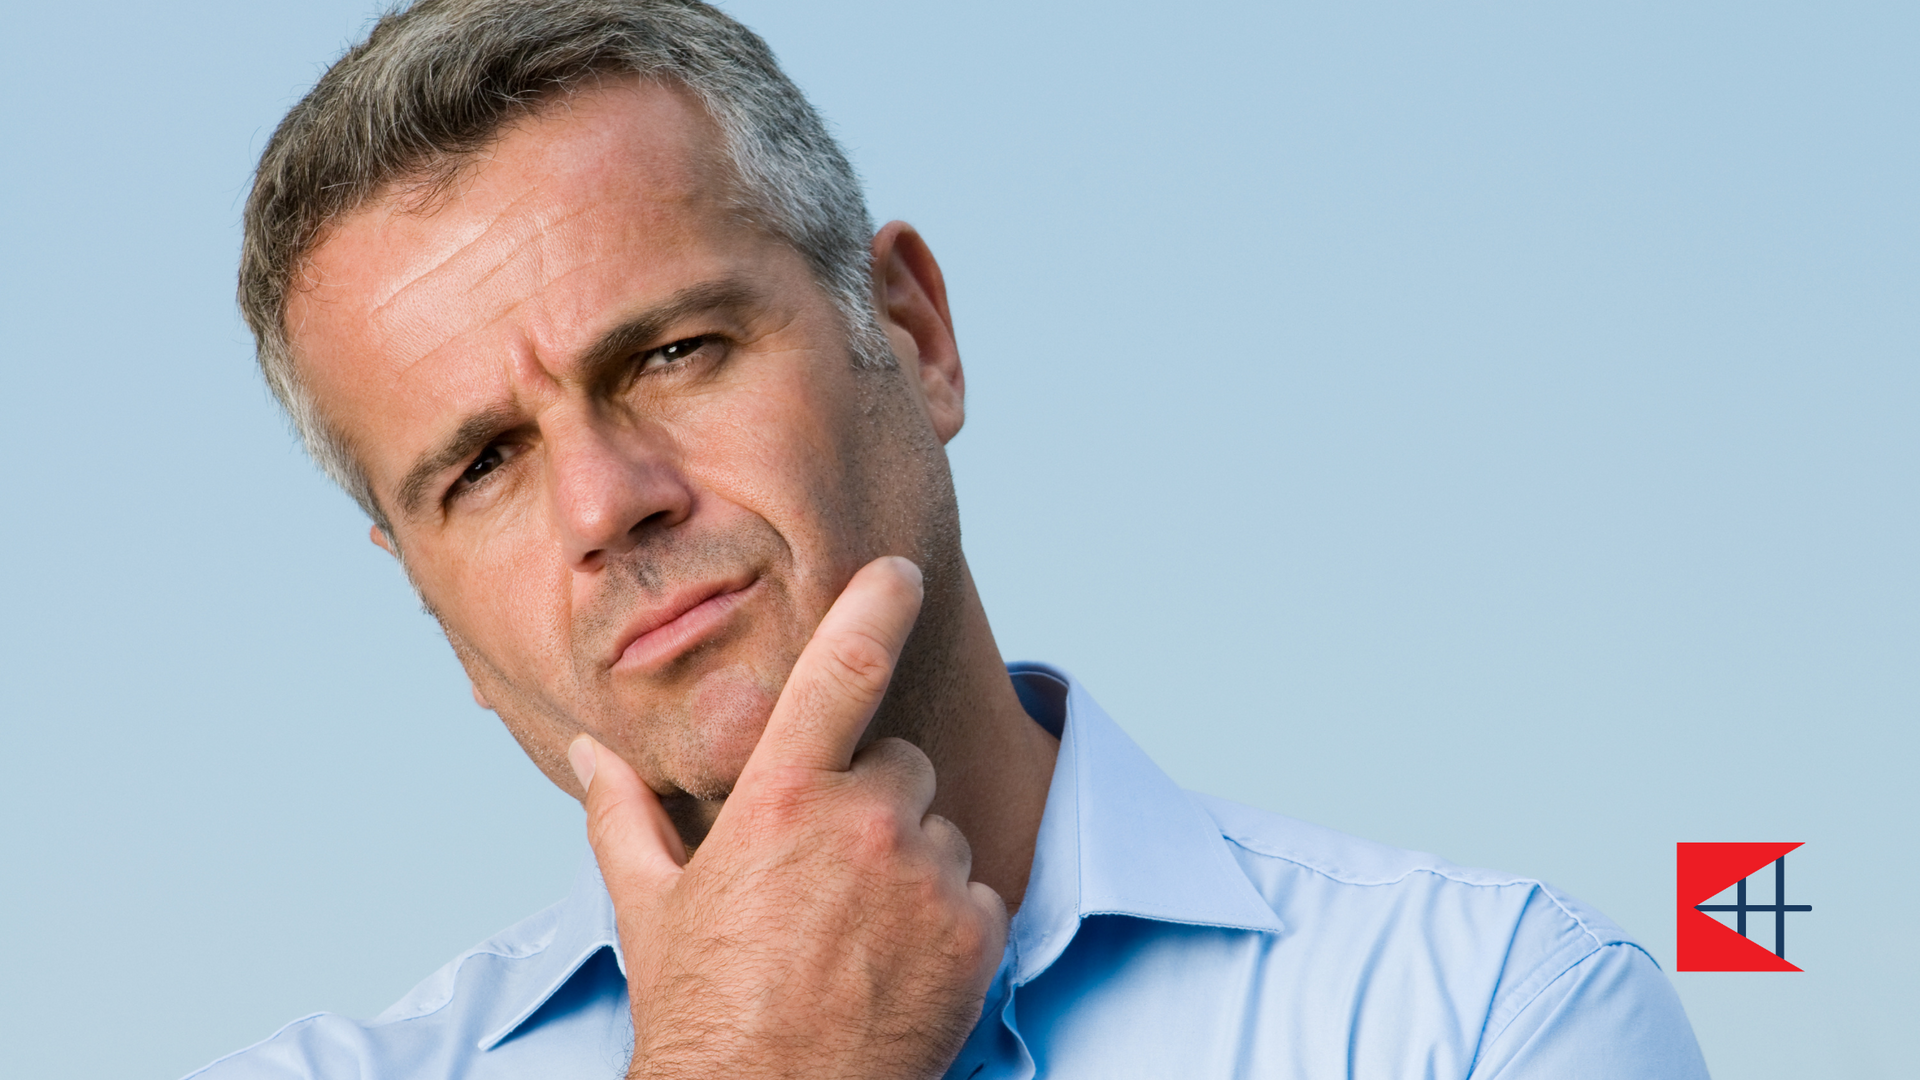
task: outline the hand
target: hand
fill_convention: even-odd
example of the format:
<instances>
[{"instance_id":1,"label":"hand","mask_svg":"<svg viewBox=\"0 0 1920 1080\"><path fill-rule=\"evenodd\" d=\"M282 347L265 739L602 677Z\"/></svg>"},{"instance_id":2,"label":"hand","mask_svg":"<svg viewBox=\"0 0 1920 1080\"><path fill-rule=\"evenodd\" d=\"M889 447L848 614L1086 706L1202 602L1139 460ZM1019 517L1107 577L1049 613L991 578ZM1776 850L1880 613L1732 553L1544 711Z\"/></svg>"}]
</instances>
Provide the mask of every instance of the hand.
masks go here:
<instances>
[{"instance_id":1,"label":"hand","mask_svg":"<svg viewBox=\"0 0 1920 1080\"><path fill-rule=\"evenodd\" d=\"M799 657L754 751L705 840L691 860L657 797L618 756L582 734L568 752L585 790L589 836L615 907L629 983L635 1038L632 1078L721 1077L913 1078L939 1076L957 1055L976 1020L1003 949L1009 917L995 891L969 879L970 848L954 824L927 812L936 788L933 767L922 751L899 739L883 739L854 752L884 693L922 601L920 573L909 560L889 557L870 563L854 576Z\"/></svg>"}]
</instances>

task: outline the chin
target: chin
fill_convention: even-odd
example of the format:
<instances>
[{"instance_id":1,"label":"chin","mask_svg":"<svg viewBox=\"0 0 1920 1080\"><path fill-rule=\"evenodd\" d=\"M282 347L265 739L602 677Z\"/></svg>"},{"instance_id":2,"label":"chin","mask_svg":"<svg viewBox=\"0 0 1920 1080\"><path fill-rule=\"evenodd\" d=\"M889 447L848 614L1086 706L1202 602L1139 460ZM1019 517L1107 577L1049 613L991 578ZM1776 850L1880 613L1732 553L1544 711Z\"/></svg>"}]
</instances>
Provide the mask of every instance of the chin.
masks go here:
<instances>
[{"instance_id":1,"label":"chin","mask_svg":"<svg viewBox=\"0 0 1920 1080\"><path fill-rule=\"evenodd\" d=\"M688 795L705 800L721 799L729 794L757 745L774 708L778 695L768 691L748 668L739 665L706 675L687 699L686 711L680 718L669 779Z\"/></svg>"}]
</instances>

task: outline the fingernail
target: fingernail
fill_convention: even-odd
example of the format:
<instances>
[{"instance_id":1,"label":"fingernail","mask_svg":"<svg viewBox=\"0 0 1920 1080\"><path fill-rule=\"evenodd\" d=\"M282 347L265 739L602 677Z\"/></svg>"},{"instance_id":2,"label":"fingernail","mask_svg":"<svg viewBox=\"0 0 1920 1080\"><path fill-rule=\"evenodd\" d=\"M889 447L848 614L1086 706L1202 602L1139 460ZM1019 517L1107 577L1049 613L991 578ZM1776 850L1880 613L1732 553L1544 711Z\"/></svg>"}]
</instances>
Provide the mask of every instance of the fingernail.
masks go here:
<instances>
[{"instance_id":1,"label":"fingernail","mask_svg":"<svg viewBox=\"0 0 1920 1080\"><path fill-rule=\"evenodd\" d=\"M581 733L570 745L568 751L568 759L583 792L589 789L595 770L596 761L594 741L590 736Z\"/></svg>"},{"instance_id":2,"label":"fingernail","mask_svg":"<svg viewBox=\"0 0 1920 1080\"><path fill-rule=\"evenodd\" d=\"M906 569L910 571L910 576L916 585L923 585L923 571L915 562L902 556L895 556L898 561L903 564Z\"/></svg>"}]
</instances>

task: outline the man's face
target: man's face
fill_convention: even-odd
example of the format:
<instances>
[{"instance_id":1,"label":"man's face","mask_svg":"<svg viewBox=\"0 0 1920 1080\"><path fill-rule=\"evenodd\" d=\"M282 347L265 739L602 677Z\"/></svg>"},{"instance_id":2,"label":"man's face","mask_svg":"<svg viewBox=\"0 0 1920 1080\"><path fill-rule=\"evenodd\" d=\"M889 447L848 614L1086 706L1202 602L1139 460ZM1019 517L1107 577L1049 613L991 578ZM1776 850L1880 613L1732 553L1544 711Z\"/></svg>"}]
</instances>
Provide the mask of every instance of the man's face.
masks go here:
<instances>
[{"instance_id":1,"label":"man's face","mask_svg":"<svg viewBox=\"0 0 1920 1080\"><path fill-rule=\"evenodd\" d=\"M849 577L869 559L892 552L939 565L958 559L951 494L939 445L958 428L958 411L927 402L910 335L886 324L906 372L855 370L843 322L797 252L746 224L731 202L717 130L684 94L645 83L609 83L518 122L431 201L401 190L345 217L325 234L287 311L297 361L322 409L366 469L414 583L437 614L476 687L554 782L575 789L563 750L582 729L623 755L662 794L723 795L738 775L802 646Z\"/></svg>"}]
</instances>

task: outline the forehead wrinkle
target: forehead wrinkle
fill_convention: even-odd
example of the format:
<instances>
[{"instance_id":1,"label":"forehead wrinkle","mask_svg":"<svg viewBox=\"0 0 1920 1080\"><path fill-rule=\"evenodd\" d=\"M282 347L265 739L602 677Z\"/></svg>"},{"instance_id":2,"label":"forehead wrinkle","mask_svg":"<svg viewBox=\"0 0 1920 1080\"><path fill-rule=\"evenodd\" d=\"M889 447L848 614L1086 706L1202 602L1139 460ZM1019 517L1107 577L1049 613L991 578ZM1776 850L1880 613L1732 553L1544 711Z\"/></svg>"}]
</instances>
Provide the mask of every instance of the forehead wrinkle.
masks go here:
<instances>
[{"instance_id":1,"label":"forehead wrinkle","mask_svg":"<svg viewBox=\"0 0 1920 1080\"><path fill-rule=\"evenodd\" d=\"M547 308L548 290L578 275L589 274L606 265L624 266L624 258L596 244L586 258L563 260L564 269L554 274L549 246L543 242L556 229L569 222L597 214L601 208L587 201L549 219L530 222L517 241L464 290L473 293L504 273L515 260L528 257L533 261L527 272L536 284L523 294L511 294L500 299L482 322L472 323L446 336L396 372L396 382L416 363L434 358L461 337L481 335L529 309L537 309L546 317L533 320L547 328L556 320ZM478 237L448 255L431 271L407 283L369 313L370 317L402 301L401 294L417 286L426 286L453 262L459 255L480 243ZM416 330L433 326L437 321L427 312L418 317L402 320ZM548 357L546 349L532 349L543 365L562 360L563 355ZM535 332L534 339L547 339L552 334ZM393 337L405 334L406 330L397 330Z\"/></svg>"},{"instance_id":2,"label":"forehead wrinkle","mask_svg":"<svg viewBox=\"0 0 1920 1080\"><path fill-rule=\"evenodd\" d=\"M534 255L541 288L505 301L482 322L472 325L464 333L488 337L487 332L509 322L523 321L528 330L510 335L519 347L512 351L516 364L530 360L541 369L547 380L562 382L566 370L576 366L591 342L573 344L561 340L555 328L567 320L550 309L550 288L564 284L576 276L594 274L606 266L625 267L628 261L618 252L597 251L589 258L568 261L565 269L552 276L547 276L548 262L543 249L537 249ZM619 311L624 305L617 300L612 306L595 307L593 315ZM450 338L420 359L427 359L453 344ZM584 329L588 338L598 331L591 321Z\"/></svg>"},{"instance_id":3,"label":"forehead wrinkle","mask_svg":"<svg viewBox=\"0 0 1920 1080\"><path fill-rule=\"evenodd\" d=\"M539 395L552 392L562 381L550 368L539 345L537 333L510 326L502 347L493 345L486 331L512 321L521 310L535 305L541 299L535 295L516 298L491 315L485 322L469 328L460 335L450 336L397 368L389 378L388 391L397 398L404 396L409 375L416 366L428 363L459 347L458 337L478 335L487 352L498 350L497 362L486 365L497 373L497 381L486 395L487 403L477 411L503 415L509 413L528 417L538 410Z\"/></svg>"},{"instance_id":4,"label":"forehead wrinkle","mask_svg":"<svg viewBox=\"0 0 1920 1080\"><path fill-rule=\"evenodd\" d=\"M529 253L534 261L533 274L539 288L543 289L557 280L547 276L546 269L548 258L546 241L552 232L579 218L593 214L598 208L590 203L584 203L554 217L529 221L518 239L500 255L499 259L468 286L469 291L477 290L489 283L524 253ZM513 201L517 204L533 194L529 191ZM509 205L495 220L513 210Z\"/></svg>"},{"instance_id":5,"label":"forehead wrinkle","mask_svg":"<svg viewBox=\"0 0 1920 1080\"><path fill-rule=\"evenodd\" d=\"M550 232L580 217L599 213L604 206L635 202L684 207L714 200L708 184L669 166L662 175L657 160L638 165L638 172L646 177L648 191L636 200L633 190L620 191L633 183L637 163L627 160L632 133L628 133L627 145L599 154L623 159L616 162L600 161L586 167L589 172L607 172L613 179L612 183L601 180L592 183L589 197L550 199L547 185L538 178L513 184L511 198L478 224L473 236L382 298L368 312L376 316L406 292L444 270L471 249L482 244L528 202L561 202L566 212L543 218L537 211L500 241L510 246L468 286L476 289L494 278L526 248L539 242ZM459 204L459 200L425 211L425 217L436 217ZM387 213L396 215L408 212L388 199ZM497 143L486 166L496 166L500 155ZM487 171L484 167L475 174L475 182ZM616 215L630 221L635 215Z\"/></svg>"},{"instance_id":6,"label":"forehead wrinkle","mask_svg":"<svg viewBox=\"0 0 1920 1080\"><path fill-rule=\"evenodd\" d=\"M534 191L525 189L509 203L474 225L471 234L442 254L431 264L411 273L367 310L367 318L376 318L405 297L410 292L444 275L459 272L457 264L469 257L486 258L488 252L505 247L464 291L469 291L491 280L523 250L543 236L548 224L532 219L516 226L505 221L521 203L533 197Z\"/></svg>"},{"instance_id":7,"label":"forehead wrinkle","mask_svg":"<svg viewBox=\"0 0 1920 1080\"><path fill-rule=\"evenodd\" d=\"M525 329L510 326L505 338L509 343L501 360L503 381L508 387L507 397L516 407L525 408L520 388L536 383L549 390L576 379L590 379L592 371L573 370L591 362L587 355L594 347L592 340L572 347L555 339L553 314L547 310L547 297L543 291L515 297L490 313L485 322L470 325L456 335L451 335L396 369L390 377L389 393L400 394L413 366L434 360L457 346L457 339L472 336L486 342L494 339L488 331L517 320L524 310L530 312L524 319ZM548 283L561 283L574 274L590 273L603 263L625 264L616 254L607 254L579 262ZM553 348L541 348L543 339ZM610 311L622 310L617 304Z\"/></svg>"},{"instance_id":8,"label":"forehead wrinkle","mask_svg":"<svg viewBox=\"0 0 1920 1080\"><path fill-rule=\"evenodd\" d=\"M509 294L484 312L483 320L443 330L432 343L417 351L404 348L386 350L403 354L413 352L413 356L395 368L390 377L390 388L396 389L417 365L436 359L465 340L477 337L484 341L490 332L510 320L540 296L537 290L524 294ZM387 324L386 339L425 338L444 324L433 311L417 312L386 320L376 319L381 312L403 302L404 294L415 287L428 287L441 272L454 273L447 265L475 245L468 242L439 262L434 271L422 275L409 282L368 313L368 321ZM533 271L535 278L544 277L544 248L535 245L540 237L536 235L524 238L485 271L481 280L462 289L470 293L498 275L520 254L532 246L536 262Z\"/></svg>"},{"instance_id":9,"label":"forehead wrinkle","mask_svg":"<svg viewBox=\"0 0 1920 1080\"><path fill-rule=\"evenodd\" d=\"M603 150L586 170L603 174L590 180L586 191L569 191L563 182L561 197L541 177L511 184L510 198L480 221L470 223L470 235L365 309L368 321L379 321L419 288L461 271L460 264L470 257L490 260L459 291L472 294L505 275L513 264L531 251L535 261L530 273L536 292L611 258L602 242L593 244L589 258L561 274L550 276L546 241L552 233L582 218L605 215L613 231L625 233L672 205L685 209L715 200L709 185L669 164L663 172L653 153L645 164L631 161L633 131L616 137L619 145ZM484 175L502 163L501 143L495 143L488 158L464 186L464 196L421 213L398 204L398 193L383 200L388 215L436 218L465 204L471 213L474 188L490 182ZM419 325L437 322L429 311L401 321ZM636 164L646 180L644 193L632 191ZM530 133L529 128L508 135L502 143ZM580 226L588 237L602 239L590 226ZM501 313L511 312L523 306L517 299ZM493 180L515 181L513 170ZM625 212L607 213L609 205L620 207ZM481 326L497 323L498 315ZM534 212L522 213L530 202Z\"/></svg>"}]
</instances>

